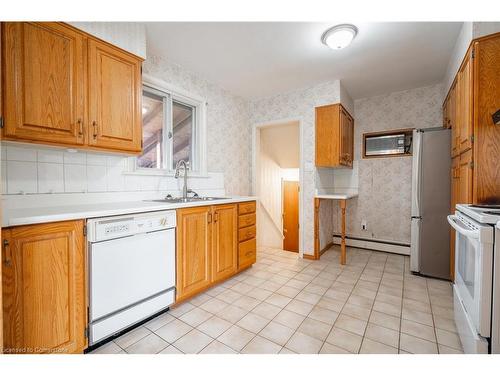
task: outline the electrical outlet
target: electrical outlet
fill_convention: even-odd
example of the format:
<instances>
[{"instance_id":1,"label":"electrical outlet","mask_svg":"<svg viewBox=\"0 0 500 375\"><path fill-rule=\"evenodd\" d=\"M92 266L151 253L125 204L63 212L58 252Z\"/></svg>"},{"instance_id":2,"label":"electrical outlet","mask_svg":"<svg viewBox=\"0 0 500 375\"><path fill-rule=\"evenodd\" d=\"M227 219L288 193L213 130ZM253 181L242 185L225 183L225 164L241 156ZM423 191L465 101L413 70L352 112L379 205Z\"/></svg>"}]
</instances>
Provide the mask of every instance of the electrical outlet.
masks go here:
<instances>
[{"instance_id":1,"label":"electrical outlet","mask_svg":"<svg viewBox=\"0 0 500 375\"><path fill-rule=\"evenodd\" d=\"M361 229L365 231L367 230L367 223L365 219L362 219L361 224Z\"/></svg>"}]
</instances>

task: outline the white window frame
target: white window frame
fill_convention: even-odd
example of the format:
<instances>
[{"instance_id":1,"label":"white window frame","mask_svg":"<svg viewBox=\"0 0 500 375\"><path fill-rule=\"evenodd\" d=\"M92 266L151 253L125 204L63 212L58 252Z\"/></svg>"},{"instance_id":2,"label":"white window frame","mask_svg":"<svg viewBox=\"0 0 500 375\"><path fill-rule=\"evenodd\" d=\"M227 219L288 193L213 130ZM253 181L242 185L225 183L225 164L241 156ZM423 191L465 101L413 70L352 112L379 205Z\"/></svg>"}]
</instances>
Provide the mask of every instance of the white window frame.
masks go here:
<instances>
[{"instance_id":1,"label":"white window frame","mask_svg":"<svg viewBox=\"0 0 500 375\"><path fill-rule=\"evenodd\" d=\"M143 73L143 86L150 88L152 92L158 92L166 96L171 104L167 106L164 104L165 111L167 116L172 116L172 107L171 103L174 101L183 104L194 107L194 125L191 155L192 163L195 170L190 170L189 177L208 177L206 156L207 152L206 143L206 111L207 103L205 99L181 89L175 87L162 80L158 79ZM128 174L149 175L173 176L175 171L172 164L173 156L173 139L168 136L172 131L172 121L165 122L171 126L163 132L164 136L163 143L163 162L166 168L142 168L138 166L138 157L133 157L129 158Z\"/></svg>"}]
</instances>

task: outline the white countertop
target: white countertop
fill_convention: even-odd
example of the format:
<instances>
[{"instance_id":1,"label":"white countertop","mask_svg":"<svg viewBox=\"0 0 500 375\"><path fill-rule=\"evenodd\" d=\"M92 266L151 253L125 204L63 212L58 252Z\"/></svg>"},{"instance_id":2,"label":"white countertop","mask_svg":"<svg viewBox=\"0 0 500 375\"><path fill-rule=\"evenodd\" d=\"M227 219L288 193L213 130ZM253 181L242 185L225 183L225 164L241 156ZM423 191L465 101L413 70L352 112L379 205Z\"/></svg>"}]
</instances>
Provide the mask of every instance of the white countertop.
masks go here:
<instances>
[{"instance_id":1,"label":"white countertop","mask_svg":"<svg viewBox=\"0 0 500 375\"><path fill-rule=\"evenodd\" d=\"M139 201L116 202L106 203L56 206L25 208L18 208L4 209L2 215L2 227L62 221L83 219L148 212L190 207L234 203L256 200L256 197L244 196L238 196L225 199L198 202L178 203Z\"/></svg>"},{"instance_id":2,"label":"white countertop","mask_svg":"<svg viewBox=\"0 0 500 375\"><path fill-rule=\"evenodd\" d=\"M331 193L327 194L319 194L315 195L315 198L325 199L340 200L345 200L353 198L358 196L358 193Z\"/></svg>"}]
</instances>

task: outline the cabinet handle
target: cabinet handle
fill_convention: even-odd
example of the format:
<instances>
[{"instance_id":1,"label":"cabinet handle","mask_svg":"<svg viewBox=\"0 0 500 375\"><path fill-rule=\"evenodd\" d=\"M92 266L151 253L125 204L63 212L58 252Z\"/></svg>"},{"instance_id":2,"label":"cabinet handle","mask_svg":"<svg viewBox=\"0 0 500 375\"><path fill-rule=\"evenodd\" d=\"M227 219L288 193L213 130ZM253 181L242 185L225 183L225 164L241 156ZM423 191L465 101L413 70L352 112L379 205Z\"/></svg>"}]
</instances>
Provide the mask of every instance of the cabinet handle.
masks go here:
<instances>
[{"instance_id":1,"label":"cabinet handle","mask_svg":"<svg viewBox=\"0 0 500 375\"><path fill-rule=\"evenodd\" d=\"M83 123L82 119L78 119L77 122L77 123L79 127L78 135L81 137L82 135L83 137Z\"/></svg>"},{"instance_id":2,"label":"cabinet handle","mask_svg":"<svg viewBox=\"0 0 500 375\"><path fill-rule=\"evenodd\" d=\"M245 253L245 256L248 257L248 256L253 254L254 253L253 250L251 251L249 251Z\"/></svg>"},{"instance_id":3,"label":"cabinet handle","mask_svg":"<svg viewBox=\"0 0 500 375\"><path fill-rule=\"evenodd\" d=\"M211 223L212 221L212 214L210 213L208 213L208 218L207 219L208 223Z\"/></svg>"},{"instance_id":4,"label":"cabinet handle","mask_svg":"<svg viewBox=\"0 0 500 375\"><path fill-rule=\"evenodd\" d=\"M4 240L3 243L5 257L4 258L4 264L9 267L11 267L12 263L12 255L10 249L10 245L8 240Z\"/></svg>"},{"instance_id":5,"label":"cabinet handle","mask_svg":"<svg viewBox=\"0 0 500 375\"><path fill-rule=\"evenodd\" d=\"M219 215L217 211L214 215L214 222L217 222L219 218Z\"/></svg>"},{"instance_id":6,"label":"cabinet handle","mask_svg":"<svg viewBox=\"0 0 500 375\"><path fill-rule=\"evenodd\" d=\"M97 139L97 127L98 125L96 121L93 121L92 126L93 124L93 138L96 139Z\"/></svg>"}]
</instances>

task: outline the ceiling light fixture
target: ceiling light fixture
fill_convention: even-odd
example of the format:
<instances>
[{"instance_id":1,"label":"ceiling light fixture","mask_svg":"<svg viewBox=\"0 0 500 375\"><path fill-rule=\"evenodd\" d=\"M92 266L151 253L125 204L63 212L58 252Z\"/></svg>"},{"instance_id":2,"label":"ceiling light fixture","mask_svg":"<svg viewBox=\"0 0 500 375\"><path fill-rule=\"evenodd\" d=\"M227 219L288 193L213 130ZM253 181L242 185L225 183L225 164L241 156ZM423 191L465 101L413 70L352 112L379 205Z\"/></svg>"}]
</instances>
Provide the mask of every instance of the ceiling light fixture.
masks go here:
<instances>
[{"instance_id":1,"label":"ceiling light fixture","mask_svg":"<svg viewBox=\"0 0 500 375\"><path fill-rule=\"evenodd\" d=\"M357 27L351 24L341 24L330 28L323 33L321 40L324 44L332 49L342 49L348 46L356 36L358 32Z\"/></svg>"}]
</instances>

